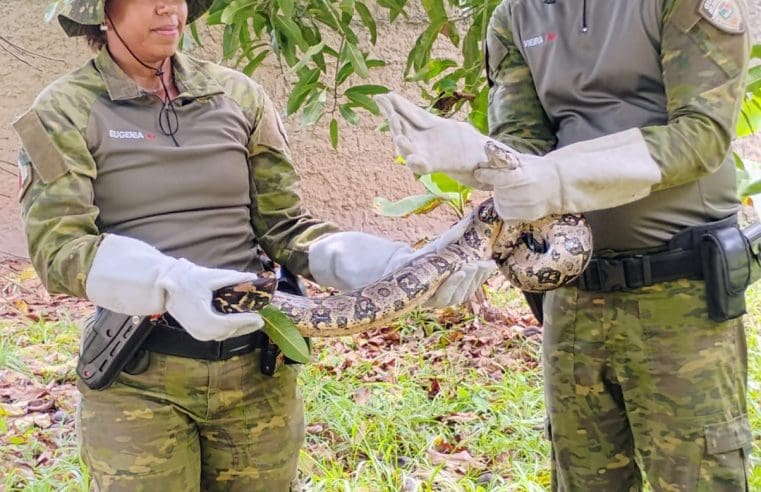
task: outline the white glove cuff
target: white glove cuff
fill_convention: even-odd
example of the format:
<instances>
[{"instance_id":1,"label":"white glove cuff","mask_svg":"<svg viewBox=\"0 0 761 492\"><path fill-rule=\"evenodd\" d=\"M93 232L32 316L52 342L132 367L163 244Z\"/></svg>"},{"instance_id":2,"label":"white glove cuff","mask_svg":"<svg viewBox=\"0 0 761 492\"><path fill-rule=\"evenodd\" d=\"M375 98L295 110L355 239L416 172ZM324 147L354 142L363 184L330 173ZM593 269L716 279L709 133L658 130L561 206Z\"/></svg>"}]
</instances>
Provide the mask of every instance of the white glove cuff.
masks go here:
<instances>
[{"instance_id":1,"label":"white glove cuff","mask_svg":"<svg viewBox=\"0 0 761 492\"><path fill-rule=\"evenodd\" d=\"M87 296L95 305L120 313L140 315L159 313L165 311L165 291L157 285L157 280L163 269L172 265L176 260L163 254L157 249L142 241L119 235L109 234L101 241L88 274L85 286Z\"/></svg>"},{"instance_id":2,"label":"white glove cuff","mask_svg":"<svg viewBox=\"0 0 761 492\"><path fill-rule=\"evenodd\" d=\"M365 233L351 231L332 234L312 244L309 249L308 258L310 272L316 283L333 287L342 291L353 290L364 286L376 280L399 264L407 261L413 252L409 246L400 242L395 242Z\"/></svg>"}]
</instances>

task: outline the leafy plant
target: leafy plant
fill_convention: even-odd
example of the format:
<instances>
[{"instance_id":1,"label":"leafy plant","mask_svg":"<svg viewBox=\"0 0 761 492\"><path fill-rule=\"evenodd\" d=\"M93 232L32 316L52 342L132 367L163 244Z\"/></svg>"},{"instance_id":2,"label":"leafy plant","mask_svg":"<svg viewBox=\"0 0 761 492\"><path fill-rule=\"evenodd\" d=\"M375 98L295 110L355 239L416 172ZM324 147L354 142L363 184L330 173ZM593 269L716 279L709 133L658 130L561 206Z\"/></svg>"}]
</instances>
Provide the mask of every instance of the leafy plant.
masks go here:
<instances>
[{"instance_id":1,"label":"leafy plant","mask_svg":"<svg viewBox=\"0 0 761 492\"><path fill-rule=\"evenodd\" d=\"M761 126L761 64L757 64L749 69L746 93L742 104L737 126L737 137L744 137L756 134ZM743 159L735 153L735 161L738 172L738 191L742 200L752 202L758 215L761 216L761 167L756 163ZM761 44L753 46L751 53L751 61L761 60Z\"/></svg>"},{"instance_id":2,"label":"leafy plant","mask_svg":"<svg viewBox=\"0 0 761 492\"><path fill-rule=\"evenodd\" d=\"M353 126L359 122L358 109L378 115L378 108L371 96L390 91L386 86L362 83L362 79L369 79L371 70L385 65L385 61L371 57L366 47L375 45L377 38L377 23L369 5L361 0L330 1L326 0L216 0L209 9L208 24L223 26L223 57L234 62L248 76L271 54L288 66L293 83L286 106L287 114L301 113L302 127L316 124L325 116L329 117L329 138L334 149L339 144L339 118ZM396 0L385 0L379 3L388 10L392 19L403 12Z\"/></svg>"}]
</instances>

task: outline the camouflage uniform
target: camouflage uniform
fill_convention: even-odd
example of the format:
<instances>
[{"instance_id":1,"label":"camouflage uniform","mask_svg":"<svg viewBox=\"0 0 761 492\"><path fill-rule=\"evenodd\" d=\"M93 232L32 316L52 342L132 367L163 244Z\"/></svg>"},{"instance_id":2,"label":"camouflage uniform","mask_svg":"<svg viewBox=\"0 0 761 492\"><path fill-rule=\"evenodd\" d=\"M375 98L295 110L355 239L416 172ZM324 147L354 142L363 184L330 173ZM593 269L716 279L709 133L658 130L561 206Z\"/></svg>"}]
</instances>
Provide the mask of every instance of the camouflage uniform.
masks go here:
<instances>
[{"instance_id":1,"label":"camouflage uniform","mask_svg":"<svg viewBox=\"0 0 761 492\"><path fill-rule=\"evenodd\" d=\"M106 232L142 239L170 256L186 258L203 266L256 272L262 269L256 250L259 244L271 258L296 273L308 276L308 247L316 238L336 230L333 225L314 219L302 205L299 180L291 163L286 136L274 106L261 87L240 73L178 53L172 58L175 80L180 92L174 103L179 122L178 147L158 127L161 100L140 90L104 50L81 68L53 82L14 125L23 142L20 164L23 184L19 195L31 259L47 290L85 298L86 279L96 251ZM258 351L219 362L153 354L148 372L134 376L124 374L106 391L90 391L80 383L79 429L83 455L97 490L287 490L295 472L304 430L302 402L296 383L297 369L287 365L271 377L261 374ZM91 14L90 25L102 21L102 3L74 0L69 11ZM191 18L199 16L210 2L189 2ZM77 34L77 23L62 22L65 28Z\"/></svg>"},{"instance_id":2,"label":"camouflage uniform","mask_svg":"<svg viewBox=\"0 0 761 492\"><path fill-rule=\"evenodd\" d=\"M487 32L486 53L490 92L489 117L491 136L524 152L543 154L555 148L636 127L640 128L651 155L662 171L662 181L647 198L622 206L588 213L599 258L663 251L670 237L687 227L719 220L737 212L735 173L729 149L743 92L749 49L745 0L587 0L583 2L527 0L505 0L494 12ZM750 433L745 400L747 370L744 332L739 318L718 324L709 320L702 281L678 280L616 292L594 292L568 286L546 295L543 356L554 490L641 490L643 472L654 490L677 491L745 490Z\"/></svg>"}]
</instances>

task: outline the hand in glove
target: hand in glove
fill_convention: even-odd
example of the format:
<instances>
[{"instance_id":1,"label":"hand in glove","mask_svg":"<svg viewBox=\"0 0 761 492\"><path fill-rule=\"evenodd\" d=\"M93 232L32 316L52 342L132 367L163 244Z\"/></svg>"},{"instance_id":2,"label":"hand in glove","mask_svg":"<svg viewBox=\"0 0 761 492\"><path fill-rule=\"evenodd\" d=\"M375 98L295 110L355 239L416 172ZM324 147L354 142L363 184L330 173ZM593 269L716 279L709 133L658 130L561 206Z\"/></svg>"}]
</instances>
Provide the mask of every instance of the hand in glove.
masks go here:
<instances>
[{"instance_id":1,"label":"hand in glove","mask_svg":"<svg viewBox=\"0 0 761 492\"><path fill-rule=\"evenodd\" d=\"M98 306L125 314L146 315L168 312L195 338L202 341L221 340L250 333L263 327L264 321L258 313L223 314L216 311L211 304L213 291L219 288L256 279L256 274L222 269L205 268L194 264L184 259L176 259L165 255L155 248L141 241L127 237L110 234L100 244L89 272L86 284L86 292L89 299Z\"/></svg>"},{"instance_id":2,"label":"hand in glove","mask_svg":"<svg viewBox=\"0 0 761 492\"><path fill-rule=\"evenodd\" d=\"M443 172L470 186L485 190L494 190L495 208L504 221L530 221L552 214L577 213L614 207L638 200L648 195L654 185L661 181L660 167L652 158L640 131L635 128L591 140L576 143L541 156L520 153L479 133L470 125L435 116L393 93L376 96L376 100L389 121L389 125L397 150L414 172L422 174L438 171Z\"/></svg>"},{"instance_id":3,"label":"hand in glove","mask_svg":"<svg viewBox=\"0 0 761 492\"><path fill-rule=\"evenodd\" d=\"M395 93L389 93L375 96L375 100L386 117L398 154L405 159L407 165L414 173L423 174L442 172L469 186L484 189L484 184L473 179L473 171L477 165L486 162L484 146L489 139L477 131L472 125L436 116L420 108Z\"/></svg>"},{"instance_id":4,"label":"hand in glove","mask_svg":"<svg viewBox=\"0 0 761 492\"><path fill-rule=\"evenodd\" d=\"M502 219L508 221L531 221L553 214L578 213L615 207L643 198L651 192L652 186L661 181L661 173L658 165L652 158L640 131L635 128L591 140L575 143L541 156L522 154L494 140L490 140L486 145L487 162L478 165L474 172L475 179L493 187L495 209Z\"/></svg>"},{"instance_id":5,"label":"hand in glove","mask_svg":"<svg viewBox=\"0 0 761 492\"><path fill-rule=\"evenodd\" d=\"M315 281L345 291L361 288L392 272L418 256L439 250L461 237L467 224L463 220L426 247L416 251L404 243L391 241L375 236L359 232L343 232L332 234L314 243L309 249L309 261L310 271ZM494 261L474 261L464 266L460 271L453 274L439 286L436 293L426 302L425 307L440 307L463 302L496 270Z\"/></svg>"},{"instance_id":6,"label":"hand in glove","mask_svg":"<svg viewBox=\"0 0 761 492\"><path fill-rule=\"evenodd\" d=\"M424 307L437 308L461 304L467 300L496 270L496 263L492 260L475 260L465 264L460 270L454 273L441 284L434 295L424 303ZM470 215L466 217L425 246L406 255L400 255L389 262L384 274L390 273L412 259L425 254L438 252L462 237L471 219Z\"/></svg>"}]
</instances>

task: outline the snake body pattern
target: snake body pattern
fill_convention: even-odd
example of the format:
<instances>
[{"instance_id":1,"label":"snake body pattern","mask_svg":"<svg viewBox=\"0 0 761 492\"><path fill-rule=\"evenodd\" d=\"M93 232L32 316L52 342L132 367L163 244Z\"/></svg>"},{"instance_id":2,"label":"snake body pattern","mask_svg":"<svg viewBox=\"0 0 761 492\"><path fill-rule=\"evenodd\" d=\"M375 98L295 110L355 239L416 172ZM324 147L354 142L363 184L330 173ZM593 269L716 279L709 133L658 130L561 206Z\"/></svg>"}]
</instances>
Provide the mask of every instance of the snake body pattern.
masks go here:
<instances>
[{"instance_id":1,"label":"snake body pattern","mask_svg":"<svg viewBox=\"0 0 761 492\"><path fill-rule=\"evenodd\" d=\"M450 275L460 270L466 262L482 259L494 258L502 272L513 285L525 291L542 292L568 284L581 274L591 258L592 246L591 229L582 215L554 215L533 222L507 224L498 217L491 198L481 203L469 217L470 222L461 238L437 252L418 256L393 272L362 288L342 294L316 298L296 296L277 291L274 276L263 276L255 281L219 289L215 294L213 304L218 311L229 313L257 310L270 303L294 322L302 335L313 337L346 336L389 324L393 320L423 304Z\"/></svg>"}]
</instances>

